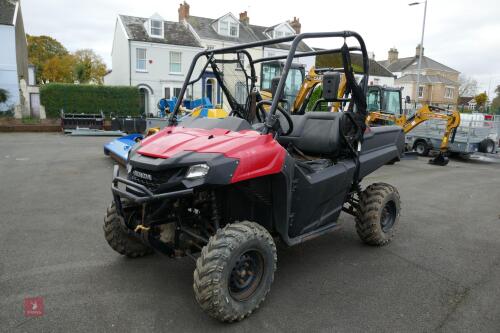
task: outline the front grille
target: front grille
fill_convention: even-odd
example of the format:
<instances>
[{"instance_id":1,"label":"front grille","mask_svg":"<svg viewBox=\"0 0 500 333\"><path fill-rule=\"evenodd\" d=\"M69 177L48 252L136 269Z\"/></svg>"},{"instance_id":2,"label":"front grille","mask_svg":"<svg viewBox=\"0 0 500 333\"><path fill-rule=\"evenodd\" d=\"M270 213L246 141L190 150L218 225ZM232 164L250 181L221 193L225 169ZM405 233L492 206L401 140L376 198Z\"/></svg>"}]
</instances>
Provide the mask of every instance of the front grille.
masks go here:
<instances>
[{"instance_id":1,"label":"front grille","mask_svg":"<svg viewBox=\"0 0 500 333\"><path fill-rule=\"evenodd\" d=\"M143 169L137 168L133 168L128 175L128 179L136 183L140 184L144 186L153 192L159 189L160 186L166 183L174 177L176 178L182 175L183 171L183 168L177 168L167 169L160 171L155 172ZM152 179L147 179L144 177L139 177L136 175L134 175L134 171L137 171L145 175L150 175Z\"/></svg>"}]
</instances>

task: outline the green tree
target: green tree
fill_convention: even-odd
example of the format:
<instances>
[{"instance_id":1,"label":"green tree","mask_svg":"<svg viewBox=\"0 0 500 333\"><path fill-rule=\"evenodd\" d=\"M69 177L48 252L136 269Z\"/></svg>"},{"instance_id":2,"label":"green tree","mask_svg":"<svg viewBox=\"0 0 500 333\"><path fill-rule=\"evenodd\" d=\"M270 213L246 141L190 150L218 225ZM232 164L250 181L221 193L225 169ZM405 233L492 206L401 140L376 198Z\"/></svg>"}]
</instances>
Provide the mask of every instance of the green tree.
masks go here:
<instances>
[{"instance_id":1,"label":"green tree","mask_svg":"<svg viewBox=\"0 0 500 333\"><path fill-rule=\"evenodd\" d=\"M73 55L69 54L64 54L66 55L56 56L49 59L45 62L43 71L42 75L44 79L44 82L73 83L74 83L75 79L74 71L76 63L76 59Z\"/></svg>"},{"instance_id":2,"label":"green tree","mask_svg":"<svg viewBox=\"0 0 500 333\"><path fill-rule=\"evenodd\" d=\"M0 103L5 103L8 99L9 96L8 91L5 90L0 88Z\"/></svg>"},{"instance_id":3,"label":"green tree","mask_svg":"<svg viewBox=\"0 0 500 333\"><path fill-rule=\"evenodd\" d=\"M35 36L27 35L28 49L28 54L29 62L36 66L37 70L37 78L36 76L37 83L45 83L48 79L42 75L44 75L46 62L50 59L57 57L63 56L68 54L67 50L60 42L53 38L49 36Z\"/></svg>"},{"instance_id":4,"label":"green tree","mask_svg":"<svg viewBox=\"0 0 500 333\"><path fill-rule=\"evenodd\" d=\"M102 58L98 55L91 49L83 49L77 51L74 53L75 59L75 66L74 71L76 80L80 83L91 83L102 84L104 76L106 73L107 69Z\"/></svg>"},{"instance_id":5,"label":"green tree","mask_svg":"<svg viewBox=\"0 0 500 333\"><path fill-rule=\"evenodd\" d=\"M482 109L487 101L488 99L488 95L487 97L486 91L475 96L474 98L477 104L477 107L480 109Z\"/></svg>"},{"instance_id":6,"label":"green tree","mask_svg":"<svg viewBox=\"0 0 500 333\"><path fill-rule=\"evenodd\" d=\"M493 100L492 103L491 108L495 114L500 114L500 85L498 85L495 90L496 96Z\"/></svg>"}]
</instances>

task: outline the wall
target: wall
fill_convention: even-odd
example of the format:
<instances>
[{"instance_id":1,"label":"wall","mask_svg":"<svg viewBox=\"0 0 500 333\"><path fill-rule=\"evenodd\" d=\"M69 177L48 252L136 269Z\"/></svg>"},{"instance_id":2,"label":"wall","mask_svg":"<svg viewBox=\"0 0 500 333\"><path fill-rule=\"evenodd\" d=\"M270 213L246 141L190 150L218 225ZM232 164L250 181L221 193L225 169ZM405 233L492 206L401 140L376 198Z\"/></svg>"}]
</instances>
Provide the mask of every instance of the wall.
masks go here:
<instances>
[{"instance_id":1,"label":"wall","mask_svg":"<svg viewBox=\"0 0 500 333\"><path fill-rule=\"evenodd\" d=\"M104 81L105 85L130 85L129 68L129 42L121 22L118 18L115 23L114 40L113 38L112 55L112 72L105 76Z\"/></svg>"},{"instance_id":2,"label":"wall","mask_svg":"<svg viewBox=\"0 0 500 333\"><path fill-rule=\"evenodd\" d=\"M19 79L24 79L28 82L28 57L27 42L23 22L20 5L19 4L18 14L16 19L15 34L16 42L17 68Z\"/></svg>"},{"instance_id":3,"label":"wall","mask_svg":"<svg viewBox=\"0 0 500 333\"><path fill-rule=\"evenodd\" d=\"M177 46L162 44L135 41L131 41L131 64L132 68L131 81L131 85L136 86L143 86L148 88L150 94L149 99L149 112L157 112L157 104L160 99L164 97L164 91L167 86L171 89L171 96L173 96L173 88L180 88L183 84L193 58L196 54L202 50L201 48L182 46ZM181 63L181 73L170 73L170 51L182 52ZM144 48L147 50L146 57L146 72L136 70L136 48ZM201 84L195 86L194 97L197 98L201 96ZM199 72L199 68L193 75L193 77L197 76Z\"/></svg>"},{"instance_id":4,"label":"wall","mask_svg":"<svg viewBox=\"0 0 500 333\"><path fill-rule=\"evenodd\" d=\"M20 100L19 84L17 70L15 38L15 31L14 26L8 26L0 25L0 41L2 41L2 50L0 53L0 88L7 90L9 94L9 99L6 103L0 104L0 111L6 111L18 104Z\"/></svg>"}]
</instances>

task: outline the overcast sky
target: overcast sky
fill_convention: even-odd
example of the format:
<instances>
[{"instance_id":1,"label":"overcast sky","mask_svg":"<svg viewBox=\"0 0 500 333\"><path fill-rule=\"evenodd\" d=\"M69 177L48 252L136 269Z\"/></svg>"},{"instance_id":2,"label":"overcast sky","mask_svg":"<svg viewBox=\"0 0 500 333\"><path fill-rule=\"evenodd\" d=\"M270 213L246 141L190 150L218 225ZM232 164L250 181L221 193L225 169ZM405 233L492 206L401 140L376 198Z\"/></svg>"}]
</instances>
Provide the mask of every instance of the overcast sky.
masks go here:
<instances>
[{"instance_id":1,"label":"overcast sky","mask_svg":"<svg viewBox=\"0 0 500 333\"><path fill-rule=\"evenodd\" d=\"M420 40L424 5L408 6L413 0L389 0L311 1L229 0L223 1L189 0L191 15L216 18L230 11L237 16L241 12L247 9L251 24L272 25L291 19L295 16L299 17L303 32L314 31L353 30L361 34L365 40L368 50L374 52L377 60L386 60L388 48L397 47L400 57L411 56ZM473 77L480 83L480 90L487 90L490 85L492 91L500 82L500 2L496 0L428 0L427 18L424 43L426 55L469 76ZM181 0L84 0L21 0L26 32L35 35L45 34L56 38L71 51L82 48L92 48L103 57L108 67L112 67L110 55L115 21L118 14L147 17L157 12L167 20L178 21L177 9Z\"/></svg>"}]
</instances>

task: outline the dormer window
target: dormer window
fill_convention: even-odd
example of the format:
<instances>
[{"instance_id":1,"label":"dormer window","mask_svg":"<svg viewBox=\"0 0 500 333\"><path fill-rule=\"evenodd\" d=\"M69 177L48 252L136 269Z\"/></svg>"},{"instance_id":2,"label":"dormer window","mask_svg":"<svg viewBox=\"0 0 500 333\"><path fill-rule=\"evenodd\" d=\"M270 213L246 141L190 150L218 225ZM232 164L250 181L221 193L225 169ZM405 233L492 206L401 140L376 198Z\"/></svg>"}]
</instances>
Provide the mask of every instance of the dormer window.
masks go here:
<instances>
[{"instance_id":1,"label":"dormer window","mask_svg":"<svg viewBox=\"0 0 500 333\"><path fill-rule=\"evenodd\" d=\"M229 19L224 19L219 21L218 26L218 33L221 35L233 37L238 37L239 35L239 24Z\"/></svg>"},{"instance_id":2,"label":"dormer window","mask_svg":"<svg viewBox=\"0 0 500 333\"><path fill-rule=\"evenodd\" d=\"M153 37L158 37L163 38L163 22L159 20L151 20L150 23L150 35Z\"/></svg>"}]
</instances>

